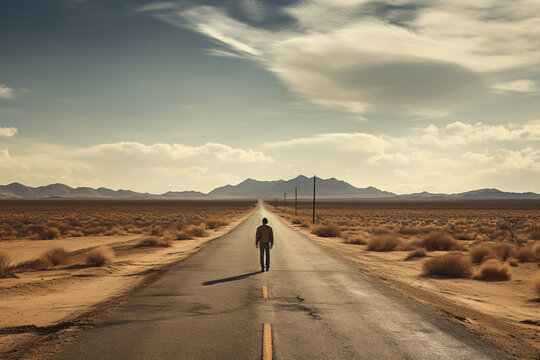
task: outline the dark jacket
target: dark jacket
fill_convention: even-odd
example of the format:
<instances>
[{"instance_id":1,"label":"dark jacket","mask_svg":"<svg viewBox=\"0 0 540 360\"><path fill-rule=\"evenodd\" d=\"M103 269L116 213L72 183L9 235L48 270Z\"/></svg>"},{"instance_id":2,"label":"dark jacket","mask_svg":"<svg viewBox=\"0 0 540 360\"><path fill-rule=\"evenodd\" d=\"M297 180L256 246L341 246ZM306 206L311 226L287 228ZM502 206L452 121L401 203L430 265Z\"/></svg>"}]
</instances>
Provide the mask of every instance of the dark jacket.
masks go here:
<instances>
[{"instance_id":1,"label":"dark jacket","mask_svg":"<svg viewBox=\"0 0 540 360\"><path fill-rule=\"evenodd\" d=\"M261 243L268 243L273 244L274 242L273 231L271 227L265 224L263 224L257 228L256 235L256 244Z\"/></svg>"}]
</instances>

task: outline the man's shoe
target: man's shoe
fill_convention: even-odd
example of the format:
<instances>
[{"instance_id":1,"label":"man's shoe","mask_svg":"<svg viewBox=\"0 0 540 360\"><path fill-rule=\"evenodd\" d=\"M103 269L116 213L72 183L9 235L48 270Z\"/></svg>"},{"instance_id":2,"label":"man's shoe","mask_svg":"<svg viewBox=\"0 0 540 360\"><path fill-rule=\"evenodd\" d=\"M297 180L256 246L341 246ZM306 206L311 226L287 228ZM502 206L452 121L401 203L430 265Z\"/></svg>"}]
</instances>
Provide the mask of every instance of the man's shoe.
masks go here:
<instances>
[{"instance_id":1,"label":"man's shoe","mask_svg":"<svg viewBox=\"0 0 540 360\"><path fill-rule=\"evenodd\" d=\"M261 272L264 272L265 270L264 266L261 270Z\"/></svg>"},{"instance_id":2,"label":"man's shoe","mask_svg":"<svg viewBox=\"0 0 540 360\"><path fill-rule=\"evenodd\" d=\"M269 267L268 268L267 266L266 271L269 271Z\"/></svg>"}]
</instances>

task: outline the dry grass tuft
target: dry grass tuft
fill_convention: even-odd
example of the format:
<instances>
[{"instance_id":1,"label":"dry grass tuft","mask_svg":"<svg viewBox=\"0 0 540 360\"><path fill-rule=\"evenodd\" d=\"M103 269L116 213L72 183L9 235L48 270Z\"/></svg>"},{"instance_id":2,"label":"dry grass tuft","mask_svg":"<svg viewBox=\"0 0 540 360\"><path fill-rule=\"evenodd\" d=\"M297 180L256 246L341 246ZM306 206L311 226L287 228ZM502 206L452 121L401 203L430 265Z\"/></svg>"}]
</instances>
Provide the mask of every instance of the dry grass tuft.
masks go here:
<instances>
[{"instance_id":1,"label":"dry grass tuft","mask_svg":"<svg viewBox=\"0 0 540 360\"><path fill-rule=\"evenodd\" d=\"M58 247L50 250L45 253L39 258L34 261L33 266L35 269L40 270L47 269L53 266L62 265L69 263L70 256L68 252L63 248Z\"/></svg>"},{"instance_id":2,"label":"dry grass tuft","mask_svg":"<svg viewBox=\"0 0 540 360\"><path fill-rule=\"evenodd\" d=\"M528 245L530 246L526 246L519 248L517 248L514 253L514 257L518 259L520 263L521 262L531 262L536 261L538 252L538 245Z\"/></svg>"},{"instance_id":3,"label":"dry grass tuft","mask_svg":"<svg viewBox=\"0 0 540 360\"><path fill-rule=\"evenodd\" d=\"M172 241L168 238L151 236L142 239L137 243L136 247L171 247L172 245Z\"/></svg>"},{"instance_id":4,"label":"dry grass tuft","mask_svg":"<svg viewBox=\"0 0 540 360\"><path fill-rule=\"evenodd\" d=\"M55 239L60 237L60 230L56 227L49 227L45 229L42 234L42 238L45 240Z\"/></svg>"},{"instance_id":5,"label":"dry grass tuft","mask_svg":"<svg viewBox=\"0 0 540 360\"><path fill-rule=\"evenodd\" d=\"M366 245L367 243L366 239L361 235L357 235L357 236L350 238L346 240L346 243L350 244L359 245Z\"/></svg>"},{"instance_id":6,"label":"dry grass tuft","mask_svg":"<svg viewBox=\"0 0 540 360\"><path fill-rule=\"evenodd\" d=\"M460 247L459 243L451 236L438 231L434 231L429 233L422 239L421 244L422 247L429 251L441 251L458 250Z\"/></svg>"},{"instance_id":7,"label":"dry grass tuft","mask_svg":"<svg viewBox=\"0 0 540 360\"><path fill-rule=\"evenodd\" d=\"M340 228L337 225L333 224L329 224L325 225L320 225L315 228L312 233L320 237L339 237L341 234Z\"/></svg>"},{"instance_id":8,"label":"dry grass tuft","mask_svg":"<svg viewBox=\"0 0 540 360\"><path fill-rule=\"evenodd\" d=\"M534 286L535 289L538 296L540 297L540 270L536 275L536 276L533 282Z\"/></svg>"},{"instance_id":9,"label":"dry grass tuft","mask_svg":"<svg viewBox=\"0 0 540 360\"><path fill-rule=\"evenodd\" d=\"M505 261L511 257L513 257L515 253L516 249L513 245L507 244L498 244L498 245L494 247L495 253L496 253L496 257L503 261Z\"/></svg>"},{"instance_id":10,"label":"dry grass tuft","mask_svg":"<svg viewBox=\"0 0 540 360\"><path fill-rule=\"evenodd\" d=\"M50 262L53 266L62 265L68 263L69 257L69 253L63 248L58 247L50 250L46 253L44 255Z\"/></svg>"},{"instance_id":11,"label":"dry grass tuft","mask_svg":"<svg viewBox=\"0 0 540 360\"><path fill-rule=\"evenodd\" d=\"M470 255L473 262L474 263L481 263L489 258L492 258L496 256L496 251L490 245L484 244L480 243L482 244L477 244L470 248L469 251L469 255Z\"/></svg>"},{"instance_id":12,"label":"dry grass tuft","mask_svg":"<svg viewBox=\"0 0 540 360\"><path fill-rule=\"evenodd\" d=\"M408 253L404 260L406 261L415 258L425 257L427 254L426 250L423 248L418 248Z\"/></svg>"},{"instance_id":13,"label":"dry grass tuft","mask_svg":"<svg viewBox=\"0 0 540 360\"><path fill-rule=\"evenodd\" d=\"M181 231L177 234L177 239L179 240L183 240L190 239L194 237L203 237L207 235L206 230L206 224L202 223L198 225L191 225L187 227Z\"/></svg>"},{"instance_id":14,"label":"dry grass tuft","mask_svg":"<svg viewBox=\"0 0 540 360\"><path fill-rule=\"evenodd\" d=\"M229 224L229 222L220 218L210 218L205 221L206 226L210 229L214 229L218 228L222 226L225 226Z\"/></svg>"},{"instance_id":15,"label":"dry grass tuft","mask_svg":"<svg viewBox=\"0 0 540 360\"><path fill-rule=\"evenodd\" d=\"M425 275L436 275L457 278L469 278L472 274L473 266L470 257L462 255L458 253L451 253L438 257L429 259L424 262L423 270Z\"/></svg>"},{"instance_id":16,"label":"dry grass tuft","mask_svg":"<svg viewBox=\"0 0 540 360\"><path fill-rule=\"evenodd\" d=\"M490 259L483 262L478 271L473 275L473 279L480 280L484 279L495 280L508 280L511 278L510 265L497 259Z\"/></svg>"},{"instance_id":17,"label":"dry grass tuft","mask_svg":"<svg viewBox=\"0 0 540 360\"><path fill-rule=\"evenodd\" d=\"M115 255L114 250L107 248L97 248L88 252L86 259L86 263L90 265L98 266L102 266L106 264L110 264L114 261Z\"/></svg>"},{"instance_id":18,"label":"dry grass tuft","mask_svg":"<svg viewBox=\"0 0 540 360\"><path fill-rule=\"evenodd\" d=\"M12 261L11 257L6 253L4 252L0 252L0 277L3 277L9 274L9 268Z\"/></svg>"},{"instance_id":19,"label":"dry grass tuft","mask_svg":"<svg viewBox=\"0 0 540 360\"><path fill-rule=\"evenodd\" d=\"M387 234L373 237L368 241L367 246L367 251L377 251L381 252L390 251L394 250L397 246L401 245L401 241L400 241L395 234Z\"/></svg>"}]
</instances>

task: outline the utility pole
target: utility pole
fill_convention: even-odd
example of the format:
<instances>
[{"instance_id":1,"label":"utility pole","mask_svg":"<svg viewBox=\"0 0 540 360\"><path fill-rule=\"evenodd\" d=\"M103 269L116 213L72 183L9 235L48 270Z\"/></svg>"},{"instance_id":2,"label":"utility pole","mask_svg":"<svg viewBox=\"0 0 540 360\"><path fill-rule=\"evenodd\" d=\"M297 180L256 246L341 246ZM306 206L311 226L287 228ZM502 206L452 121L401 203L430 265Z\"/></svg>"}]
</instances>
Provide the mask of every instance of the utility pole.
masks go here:
<instances>
[{"instance_id":1,"label":"utility pole","mask_svg":"<svg viewBox=\"0 0 540 360\"><path fill-rule=\"evenodd\" d=\"M297 187L295 187L295 216L297 216Z\"/></svg>"},{"instance_id":2,"label":"utility pole","mask_svg":"<svg viewBox=\"0 0 540 360\"><path fill-rule=\"evenodd\" d=\"M276 209L279 209L279 199L280 198L276 197Z\"/></svg>"},{"instance_id":3,"label":"utility pole","mask_svg":"<svg viewBox=\"0 0 540 360\"><path fill-rule=\"evenodd\" d=\"M286 211L286 193L284 193L284 207L283 208L285 213Z\"/></svg>"},{"instance_id":4,"label":"utility pole","mask_svg":"<svg viewBox=\"0 0 540 360\"><path fill-rule=\"evenodd\" d=\"M315 205L316 187L316 177L314 174L313 181L313 214L312 223L315 224Z\"/></svg>"}]
</instances>

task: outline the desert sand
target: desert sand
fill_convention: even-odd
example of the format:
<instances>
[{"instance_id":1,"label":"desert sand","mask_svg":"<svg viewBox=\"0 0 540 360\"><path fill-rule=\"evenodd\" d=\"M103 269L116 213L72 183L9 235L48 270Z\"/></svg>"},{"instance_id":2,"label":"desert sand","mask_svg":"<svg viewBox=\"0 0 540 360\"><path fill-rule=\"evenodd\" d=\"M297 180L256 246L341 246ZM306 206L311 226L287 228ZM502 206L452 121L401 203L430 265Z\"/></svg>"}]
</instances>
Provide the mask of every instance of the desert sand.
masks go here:
<instances>
[{"instance_id":1,"label":"desert sand","mask_svg":"<svg viewBox=\"0 0 540 360\"><path fill-rule=\"evenodd\" d=\"M9 356L30 346L58 328L82 327L87 319L102 313L137 289L146 284L169 267L201 249L208 242L219 237L233 229L253 212L252 211L217 229L207 230L207 236L186 240L173 240L170 247L137 247L136 245L145 235L140 234L121 236L94 236L45 240L7 240L2 242L2 251L8 251L13 260L14 276L0 279L0 353ZM70 252L69 263L44 270L36 270L31 267L29 262L53 247L62 247ZM85 264L86 253L98 247L104 247L115 250L115 257L113 263L102 266L91 266Z\"/></svg>"},{"instance_id":2,"label":"desert sand","mask_svg":"<svg viewBox=\"0 0 540 360\"><path fill-rule=\"evenodd\" d=\"M449 252L443 251L429 252L426 258L420 258L404 261L407 251L374 252L366 250L366 245L351 244L341 237L321 237L314 235L309 227L291 223L294 218L274 209L278 215L292 227L302 232L311 239L367 273L380 279L404 295L441 310L451 318L494 342L501 344L509 353L521 358L531 358L536 359L540 357L540 299L536 294L532 286L534 276L540 269L538 262L527 262L511 268L512 278L507 281L481 281L470 279L456 279L422 275L422 269L425 259L441 256ZM273 209L271 205L267 209Z\"/></svg>"}]
</instances>

